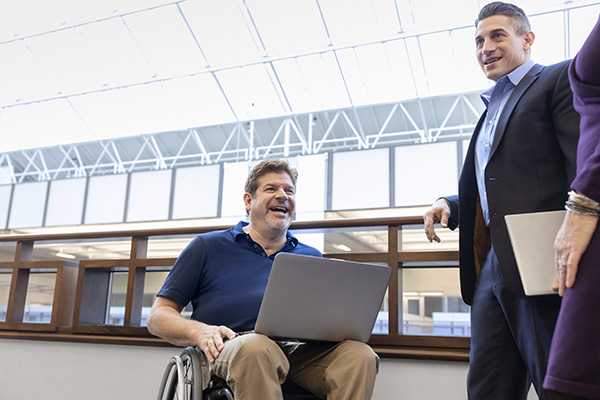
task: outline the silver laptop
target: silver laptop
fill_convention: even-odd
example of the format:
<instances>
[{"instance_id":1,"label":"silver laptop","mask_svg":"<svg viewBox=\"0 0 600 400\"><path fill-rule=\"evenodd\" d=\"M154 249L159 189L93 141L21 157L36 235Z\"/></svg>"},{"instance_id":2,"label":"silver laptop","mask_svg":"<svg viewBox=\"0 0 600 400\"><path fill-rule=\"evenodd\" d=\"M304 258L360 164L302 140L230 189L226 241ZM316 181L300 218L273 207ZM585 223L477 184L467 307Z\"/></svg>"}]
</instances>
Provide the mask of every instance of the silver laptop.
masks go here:
<instances>
[{"instance_id":1,"label":"silver laptop","mask_svg":"<svg viewBox=\"0 0 600 400\"><path fill-rule=\"evenodd\" d=\"M525 294L529 296L533 295L558 294L551 288L557 277L555 261L554 243L556 235L562 224L566 210L507 215L505 217L508 231L524 290Z\"/></svg>"},{"instance_id":2,"label":"silver laptop","mask_svg":"<svg viewBox=\"0 0 600 400\"><path fill-rule=\"evenodd\" d=\"M275 338L287 338L338 342L349 339L365 342L369 339L386 291L391 275L391 268L387 266L308 256L280 252L275 258L254 331Z\"/></svg>"}]
</instances>

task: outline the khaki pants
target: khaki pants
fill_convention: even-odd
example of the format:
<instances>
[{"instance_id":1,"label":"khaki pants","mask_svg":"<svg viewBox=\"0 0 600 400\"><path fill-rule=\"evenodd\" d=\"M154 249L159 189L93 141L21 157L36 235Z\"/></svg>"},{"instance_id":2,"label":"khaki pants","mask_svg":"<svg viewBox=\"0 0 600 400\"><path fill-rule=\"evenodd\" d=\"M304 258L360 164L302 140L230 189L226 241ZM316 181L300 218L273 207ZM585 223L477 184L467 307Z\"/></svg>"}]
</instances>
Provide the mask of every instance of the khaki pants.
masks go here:
<instances>
[{"instance_id":1,"label":"khaki pants","mask_svg":"<svg viewBox=\"0 0 600 400\"><path fill-rule=\"evenodd\" d=\"M300 386L322 398L330 400L370 400L378 368L379 358L367 344L354 341L346 341L339 343L315 343L305 344L290 352L287 356L278 344L264 335L256 334L247 334L226 342L224 349L212 367L212 373L226 380L233 392L236 400L282 400L281 384L288 378Z\"/></svg>"}]
</instances>

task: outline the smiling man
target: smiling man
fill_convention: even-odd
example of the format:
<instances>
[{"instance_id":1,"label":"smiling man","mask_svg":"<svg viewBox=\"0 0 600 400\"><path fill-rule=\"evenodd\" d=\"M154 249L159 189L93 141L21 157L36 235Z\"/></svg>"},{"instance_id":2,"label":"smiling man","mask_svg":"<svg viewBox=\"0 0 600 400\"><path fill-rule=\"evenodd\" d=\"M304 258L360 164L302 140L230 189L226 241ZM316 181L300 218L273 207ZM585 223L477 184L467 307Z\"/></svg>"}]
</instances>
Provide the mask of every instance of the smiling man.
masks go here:
<instances>
[{"instance_id":1,"label":"smiling man","mask_svg":"<svg viewBox=\"0 0 600 400\"><path fill-rule=\"evenodd\" d=\"M495 84L481 94L486 109L474 130L459 182L459 194L438 199L424 215L425 232L429 241L440 241L434 229L435 222L455 230L459 226L460 276L462 296L465 302L471 305L471 341L470 366L467 383L469 399L525 400L532 381L540 399L549 399L541 387L548 360L549 347L560 306L559 296L525 296L503 216L510 214L563 209L569 186L575 175L576 148L579 135L579 117L573 107L568 78L569 60L550 66L535 64L531 59L531 51L535 38L526 15L518 6L495 1L482 8L475 24L475 41L476 57L483 72Z\"/></svg>"},{"instance_id":2,"label":"smiling man","mask_svg":"<svg viewBox=\"0 0 600 400\"><path fill-rule=\"evenodd\" d=\"M238 335L253 330L275 256L281 251L321 257L319 251L298 241L288 230L294 216L297 173L285 160L265 160L254 166L247 179L243 199L250 222L240 222L233 228L199 235L182 252L158 294L147 321L150 332L174 344L181 346L198 346L206 355L211 365L211 372L225 380L233 391L236 400L282 400L281 383L287 379L324 399L366 400L371 398L379 359L369 346L361 342L349 341L334 343L309 344L290 341L276 342L263 335L253 333ZM179 312L190 302L194 308L191 319L184 318Z\"/></svg>"}]
</instances>

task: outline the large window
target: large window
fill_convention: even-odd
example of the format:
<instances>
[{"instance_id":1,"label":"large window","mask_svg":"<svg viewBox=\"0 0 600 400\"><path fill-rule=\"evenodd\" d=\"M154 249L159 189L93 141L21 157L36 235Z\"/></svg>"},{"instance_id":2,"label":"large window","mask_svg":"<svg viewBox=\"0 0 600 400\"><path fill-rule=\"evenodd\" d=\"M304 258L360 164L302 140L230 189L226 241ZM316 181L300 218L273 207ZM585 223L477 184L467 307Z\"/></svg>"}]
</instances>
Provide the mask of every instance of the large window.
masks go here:
<instances>
[{"instance_id":1,"label":"large window","mask_svg":"<svg viewBox=\"0 0 600 400\"><path fill-rule=\"evenodd\" d=\"M173 195L173 213L172 218L177 219L211 217L218 217L218 211L219 190L220 174L220 165L213 165L211 166L205 166L177 169L175 173L175 185Z\"/></svg>"},{"instance_id":2,"label":"large window","mask_svg":"<svg viewBox=\"0 0 600 400\"><path fill-rule=\"evenodd\" d=\"M171 186L172 170L160 170L158 171L140 172L131 174L128 198L127 215L127 221L130 222L160 220L165 220L169 218L169 213Z\"/></svg>"},{"instance_id":3,"label":"large window","mask_svg":"<svg viewBox=\"0 0 600 400\"><path fill-rule=\"evenodd\" d=\"M13 187L12 185L0 185L0 229L6 227L7 223L9 208L11 195Z\"/></svg>"},{"instance_id":4,"label":"large window","mask_svg":"<svg viewBox=\"0 0 600 400\"><path fill-rule=\"evenodd\" d=\"M342 152L333 154L332 195L332 209L339 210L349 209L372 208L388 207L390 203L389 195L390 191L390 185L389 150L385 148L355 152Z\"/></svg>"},{"instance_id":5,"label":"large window","mask_svg":"<svg viewBox=\"0 0 600 400\"><path fill-rule=\"evenodd\" d=\"M402 291L402 333L418 335L456 336L470 336L470 311L468 306L462 301L459 288L458 267L450 266L446 268L426 268L404 267L402 273L403 286Z\"/></svg>"},{"instance_id":6,"label":"large window","mask_svg":"<svg viewBox=\"0 0 600 400\"><path fill-rule=\"evenodd\" d=\"M64 179L50 182L50 190L47 205L47 209L45 223L46 226L70 225L81 225L84 202L86 185L86 179Z\"/></svg>"},{"instance_id":7,"label":"large window","mask_svg":"<svg viewBox=\"0 0 600 400\"><path fill-rule=\"evenodd\" d=\"M37 183L29 183L14 186L8 225L9 229L35 227L42 226L48 185L48 182L39 182Z\"/></svg>"},{"instance_id":8,"label":"large window","mask_svg":"<svg viewBox=\"0 0 600 400\"><path fill-rule=\"evenodd\" d=\"M127 188L128 176L123 173L118 175L113 175L93 177L89 178L89 185L86 199L87 199L84 223L89 224L124 222L125 198Z\"/></svg>"},{"instance_id":9,"label":"large window","mask_svg":"<svg viewBox=\"0 0 600 400\"><path fill-rule=\"evenodd\" d=\"M395 190L396 206L429 205L442 195L457 194L459 167L457 160L457 145L455 141L413 146L399 146L395 148L395 171L396 181Z\"/></svg>"}]
</instances>

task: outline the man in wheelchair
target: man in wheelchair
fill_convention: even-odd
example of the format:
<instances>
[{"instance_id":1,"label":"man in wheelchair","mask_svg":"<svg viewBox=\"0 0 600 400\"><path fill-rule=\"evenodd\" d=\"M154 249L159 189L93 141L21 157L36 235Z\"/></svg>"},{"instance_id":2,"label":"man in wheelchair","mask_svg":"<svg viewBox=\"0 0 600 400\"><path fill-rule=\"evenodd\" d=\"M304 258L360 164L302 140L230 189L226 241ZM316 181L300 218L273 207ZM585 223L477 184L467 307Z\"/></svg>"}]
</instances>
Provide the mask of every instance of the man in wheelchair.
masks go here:
<instances>
[{"instance_id":1,"label":"man in wheelchair","mask_svg":"<svg viewBox=\"0 0 600 400\"><path fill-rule=\"evenodd\" d=\"M288 230L294 215L297 171L284 160L265 160L254 166L247 179L243 198L250 223L240 221L234 228L198 235L182 252L158 294L147 320L148 328L151 333L179 346L198 346L205 354L211 366L211 373L225 380L238 400L282 400L281 384L287 379L322 398L341 400L363 400L371 398L380 359L367 344L355 341L345 341L338 343L303 343L291 341L281 342L256 333L237 334L253 330L275 255L281 251L321 257L319 250L299 242ZM191 320L181 316L181 309L190 302L194 305Z\"/></svg>"}]
</instances>

